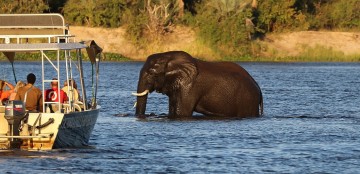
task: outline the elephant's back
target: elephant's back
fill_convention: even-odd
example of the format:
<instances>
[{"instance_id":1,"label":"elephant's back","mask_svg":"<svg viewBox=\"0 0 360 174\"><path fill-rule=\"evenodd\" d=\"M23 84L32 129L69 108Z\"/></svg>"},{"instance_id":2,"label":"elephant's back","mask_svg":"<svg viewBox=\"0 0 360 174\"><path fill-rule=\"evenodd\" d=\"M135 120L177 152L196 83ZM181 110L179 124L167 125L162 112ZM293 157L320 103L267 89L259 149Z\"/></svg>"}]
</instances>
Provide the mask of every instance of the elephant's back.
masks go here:
<instances>
[{"instance_id":1,"label":"elephant's back","mask_svg":"<svg viewBox=\"0 0 360 174\"><path fill-rule=\"evenodd\" d=\"M259 88L256 82L253 78L244 68L237 64L232 62L210 62L200 61L197 66L199 72L199 76L212 80L210 83L225 83L227 84L232 83L236 83L232 85L239 85L239 83L243 84L245 83L252 87L255 86ZM203 81L208 81L204 79Z\"/></svg>"},{"instance_id":2,"label":"elephant's back","mask_svg":"<svg viewBox=\"0 0 360 174\"><path fill-rule=\"evenodd\" d=\"M226 113L226 115L241 116L259 116L259 109L258 109L261 98L261 91L255 80L251 76L246 70L237 64L230 62L206 62L199 66L199 72L201 77L198 82L200 89L207 89L202 91L203 94L199 103L200 104L199 111L202 108L208 108L211 113ZM218 107L219 103L223 103L221 108ZM208 102L211 100L218 100L213 102Z\"/></svg>"},{"instance_id":3,"label":"elephant's back","mask_svg":"<svg viewBox=\"0 0 360 174\"><path fill-rule=\"evenodd\" d=\"M200 72L203 71L210 71L210 73L223 74L227 75L236 74L241 76L244 78L248 78L252 79L251 75L241 66L233 62L209 62L202 61L198 62L198 67Z\"/></svg>"}]
</instances>

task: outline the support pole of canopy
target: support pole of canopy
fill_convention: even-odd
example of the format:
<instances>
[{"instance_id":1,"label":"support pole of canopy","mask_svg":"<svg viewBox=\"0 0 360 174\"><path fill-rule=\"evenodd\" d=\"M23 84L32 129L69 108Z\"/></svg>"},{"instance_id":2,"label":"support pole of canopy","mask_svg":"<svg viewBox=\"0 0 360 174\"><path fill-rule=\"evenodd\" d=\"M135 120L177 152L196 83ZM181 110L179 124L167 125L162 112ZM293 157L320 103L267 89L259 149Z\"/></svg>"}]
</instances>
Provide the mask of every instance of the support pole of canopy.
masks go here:
<instances>
[{"instance_id":1,"label":"support pole of canopy","mask_svg":"<svg viewBox=\"0 0 360 174\"><path fill-rule=\"evenodd\" d=\"M96 80L95 84L93 83L92 82L93 94L92 102L91 104L92 108L96 108L97 103L96 102L97 95L97 91L99 75L99 64L101 57L102 48L101 48L96 44L94 40L90 40L92 41L83 42L88 46L86 49L88 55L92 65L92 73L93 71L93 68L95 64L96 72ZM92 74L92 80L94 77L93 78L94 73L93 72Z\"/></svg>"},{"instance_id":2,"label":"support pole of canopy","mask_svg":"<svg viewBox=\"0 0 360 174\"><path fill-rule=\"evenodd\" d=\"M81 50L79 49L77 49L76 52L77 52L77 56L79 69L80 82L82 90L83 102L84 106L84 110L87 110L88 108L87 104L86 91L84 80L84 75L83 71Z\"/></svg>"},{"instance_id":3,"label":"support pole of canopy","mask_svg":"<svg viewBox=\"0 0 360 174\"><path fill-rule=\"evenodd\" d=\"M16 78L14 66L14 62L15 52L3 52L3 54L7 57L10 62L12 66L13 73L15 81L15 84L17 84L17 79Z\"/></svg>"},{"instance_id":4,"label":"support pole of canopy","mask_svg":"<svg viewBox=\"0 0 360 174\"><path fill-rule=\"evenodd\" d=\"M101 58L101 54L102 53L98 54L98 58L96 60L96 82L95 91L95 95L94 99L95 97L94 106L93 104L94 108L92 109L95 109L97 104L96 102L97 94L98 85L99 77L99 66Z\"/></svg>"}]
</instances>

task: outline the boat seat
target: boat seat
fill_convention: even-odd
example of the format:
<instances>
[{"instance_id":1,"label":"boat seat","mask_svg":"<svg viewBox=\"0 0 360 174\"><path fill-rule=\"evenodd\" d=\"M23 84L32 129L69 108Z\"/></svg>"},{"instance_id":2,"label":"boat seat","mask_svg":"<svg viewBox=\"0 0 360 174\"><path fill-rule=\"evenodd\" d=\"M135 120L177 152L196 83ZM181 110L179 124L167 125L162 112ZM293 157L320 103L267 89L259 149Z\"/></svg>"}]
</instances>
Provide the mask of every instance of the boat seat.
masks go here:
<instances>
[{"instance_id":1,"label":"boat seat","mask_svg":"<svg viewBox=\"0 0 360 174\"><path fill-rule=\"evenodd\" d=\"M70 104L63 104L62 107L66 113L67 113L71 112L70 108ZM83 110L81 106L79 104L75 103L73 105L75 109L75 111L82 111Z\"/></svg>"},{"instance_id":2,"label":"boat seat","mask_svg":"<svg viewBox=\"0 0 360 174\"><path fill-rule=\"evenodd\" d=\"M59 110L58 104L46 104L46 111L44 112L49 113L62 113L65 111L63 109ZM62 103L61 105L63 105Z\"/></svg>"}]
</instances>

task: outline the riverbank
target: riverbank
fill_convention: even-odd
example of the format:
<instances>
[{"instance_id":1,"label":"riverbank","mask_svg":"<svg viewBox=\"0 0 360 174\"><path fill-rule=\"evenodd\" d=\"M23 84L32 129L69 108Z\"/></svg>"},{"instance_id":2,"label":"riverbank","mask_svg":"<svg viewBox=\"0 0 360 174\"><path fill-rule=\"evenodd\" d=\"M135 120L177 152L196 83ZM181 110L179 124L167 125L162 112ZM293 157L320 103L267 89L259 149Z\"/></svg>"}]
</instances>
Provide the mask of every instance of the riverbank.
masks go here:
<instances>
[{"instance_id":1,"label":"riverbank","mask_svg":"<svg viewBox=\"0 0 360 174\"><path fill-rule=\"evenodd\" d=\"M254 51L256 52L256 57L237 58L230 58L230 60L259 61L360 61L360 32L346 32L306 31L266 35L266 39L255 41L253 44ZM183 50L188 52L195 57L201 58L207 60L222 60L217 54L197 39L194 31L189 28L181 27L174 28L173 32L167 35L168 39L162 43L151 45L146 50L142 49L138 49L129 41L125 39L125 30L122 28L110 29L73 26L70 28L72 33L80 40L85 40L94 39L97 43L103 47L105 52L117 53L134 60L145 60L148 55L156 52L160 52L172 50Z\"/></svg>"},{"instance_id":2,"label":"riverbank","mask_svg":"<svg viewBox=\"0 0 360 174\"><path fill-rule=\"evenodd\" d=\"M276 57L276 59L274 60L303 61L360 61L360 32L337 32L315 31L302 31L298 32L275 34L267 35L266 39L259 44L263 46L262 53L264 57Z\"/></svg>"},{"instance_id":3,"label":"riverbank","mask_svg":"<svg viewBox=\"0 0 360 174\"><path fill-rule=\"evenodd\" d=\"M267 35L264 39L254 41L252 45L254 57L247 57L223 58L204 44L197 38L195 33L192 29L185 27L175 27L172 32L167 35L167 40L156 44L149 44L147 48L139 49L134 46L125 36L125 29L121 28L110 29L108 28L99 28L76 26L70 26L70 33L76 36L77 41L88 40L95 40L103 49L106 54L105 60L110 61L125 61L130 60L137 61L141 61L145 60L147 56L154 53L175 50L182 50L188 52L195 57L211 61L221 60L242 61L283 61L287 62L298 61L319 61L323 62L326 61L349 62L360 61L360 32L345 32L307 31L293 32Z\"/></svg>"},{"instance_id":4,"label":"riverbank","mask_svg":"<svg viewBox=\"0 0 360 174\"><path fill-rule=\"evenodd\" d=\"M77 39L82 40L94 40L103 48L104 52L107 52L120 54L133 60L145 60L148 55L158 52L163 52L173 50L182 50L191 53L193 56L209 60L216 60L217 55L209 48L199 42L196 38L195 32L189 28L185 27L175 27L171 33L167 34L167 40L160 43L152 44L148 44L147 48L140 49L135 47L130 41L126 39L125 34L125 29L121 28L112 29L106 28L95 28L75 26L70 27L71 33L75 35Z\"/></svg>"}]
</instances>

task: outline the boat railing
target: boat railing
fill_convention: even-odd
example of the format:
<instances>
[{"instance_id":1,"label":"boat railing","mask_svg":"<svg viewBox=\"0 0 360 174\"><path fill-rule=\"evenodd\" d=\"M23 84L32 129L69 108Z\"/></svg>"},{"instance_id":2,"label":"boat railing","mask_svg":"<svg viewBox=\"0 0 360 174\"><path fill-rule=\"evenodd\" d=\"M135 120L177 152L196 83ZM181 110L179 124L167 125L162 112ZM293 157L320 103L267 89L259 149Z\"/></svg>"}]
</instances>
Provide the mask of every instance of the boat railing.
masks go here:
<instances>
[{"instance_id":1,"label":"boat railing","mask_svg":"<svg viewBox=\"0 0 360 174\"><path fill-rule=\"evenodd\" d=\"M69 26L65 24L63 16L59 14L55 14L49 13L51 14L0 14L0 39L2 43L10 44L11 43L18 43L16 44L32 42L32 40L36 40L38 42L39 39L45 39L47 43L63 43L74 42L75 38L69 33Z\"/></svg>"},{"instance_id":2,"label":"boat railing","mask_svg":"<svg viewBox=\"0 0 360 174\"><path fill-rule=\"evenodd\" d=\"M12 66L15 83L17 83L14 65L16 54L31 53L40 53L40 56L36 55L36 60L41 61L41 75L42 93L42 112L37 113L29 112L24 109L25 103L15 105L23 108L20 114L15 106L12 113L10 107L11 101L4 106L0 106L0 149L9 149L14 148L35 150L44 149L49 149L61 147L78 147L89 141L89 137L97 118L99 112L96 101L97 87L99 76L99 65L101 58L102 49L93 41L85 42L75 42L75 37L70 35L69 28L64 22L64 18L58 14L0 14L0 54L3 54L8 59ZM71 80L75 83L75 76L80 84L77 89L79 94L78 99L74 97L69 97L69 101L62 103L59 95L56 100L52 101L47 100L46 94L46 90L50 88L50 82L58 82L58 90L56 94L60 94L62 82L67 82L71 89L78 85L69 82ZM87 102L86 87L84 78L83 55L84 51L87 53L91 64L92 91L91 102ZM71 92L69 86L67 92ZM24 126L20 132L20 126ZM52 111L47 108L51 106ZM40 67L35 69L40 71ZM37 76L40 72L36 72Z\"/></svg>"},{"instance_id":3,"label":"boat railing","mask_svg":"<svg viewBox=\"0 0 360 174\"><path fill-rule=\"evenodd\" d=\"M0 49L13 65L15 54L15 52L40 52L42 65L42 74L43 110L45 113L47 106L55 104L65 112L74 112L79 110L79 109L87 111L90 107L87 101L82 63L82 53L81 49L85 48L92 65L96 67L96 85L93 84L93 94L91 104L91 108L96 108L96 99L100 54L102 50L94 41L77 43L74 36L70 34L69 26L65 24L63 16L59 14L0 14ZM51 82L55 80L58 82L58 94L60 94L60 85L65 79L67 83L69 80L74 78L73 71L78 70L81 91L78 92L82 97L81 104L77 104L75 100L68 102L68 105L63 105L59 99L57 103L45 101L45 92ZM65 61L65 77L60 77L60 55ZM76 68L72 68L72 64L76 64ZM55 52L55 55L48 52ZM64 51L64 55L59 53ZM53 68L46 68L45 72L45 66ZM15 81L16 83L16 77L14 72ZM92 78L94 78L94 74L92 74Z\"/></svg>"},{"instance_id":4,"label":"boat railing","mask_svg":"<svg viewBox=\"0 0 360 174\"><path fill-rule=\"evenodd\" d=\"M68 99L72 99L66 103L61 103L59 95L56 102L50 101L46 101L46 88L51 85L47 85L55 81L58 84L57 89L58 91L55 93L60 94L61 86L60 86L62 81L65 80L69 83L69 79L73 79L72 58L70 52L75 50L76 56L75 56L78 62L82 62L82 56L80 49L85 47L85 45L81 45L79 48L73 47L70 49L62 49L56 50L56 59L54 60L50 59L45 52L41 50L42 64L42 77L43 101L43 111L46 112L50 111L51 112L57 112L66 113L78 111L87 110L86 104L87 104L86 100L85 85L83 81L83 77L80 71L81 90L83 93L83 99L82 103L84 103L83 107L79 107L79 105L75 103L74 97ZM60 75L60 51L64 51L65 67L66 77L62 78ZM56 75L56 79L46 79L46 77L50 77L51 73ZM50 66L45 63L47 62L53 67L46 70L45 66ZM80 67L80 70L82 71L82 64L80 63L81 64L76 66ZM69 91L63 91L65 92L70 93ZM72 84L67 84L70 85Z\"/></svg>"}]
</instances>

